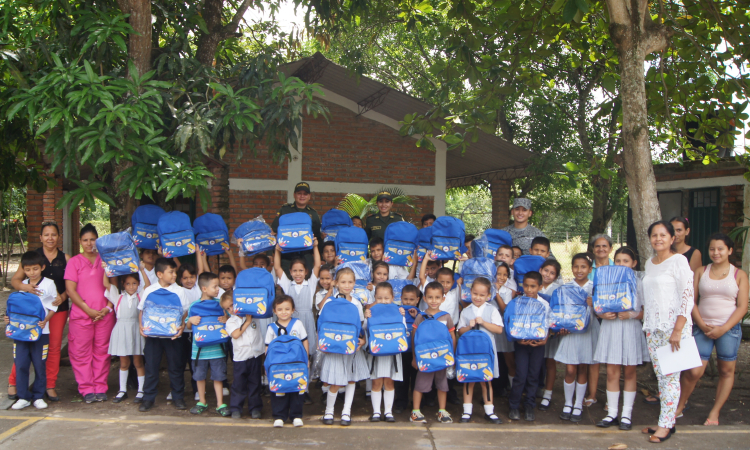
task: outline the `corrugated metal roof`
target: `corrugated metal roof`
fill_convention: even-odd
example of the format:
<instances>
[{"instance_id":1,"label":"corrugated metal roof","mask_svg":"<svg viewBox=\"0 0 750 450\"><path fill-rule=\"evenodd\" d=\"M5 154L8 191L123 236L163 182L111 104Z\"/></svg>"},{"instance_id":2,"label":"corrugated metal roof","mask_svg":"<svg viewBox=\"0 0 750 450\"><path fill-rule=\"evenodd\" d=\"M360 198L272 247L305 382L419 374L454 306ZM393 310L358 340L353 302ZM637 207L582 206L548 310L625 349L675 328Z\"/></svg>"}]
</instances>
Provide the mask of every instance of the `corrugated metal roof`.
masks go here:
<instances>
[{"instance_id":1,"label":"corrugated metal roof","mask_svg":"<svg viewBox=\"0 0 750 450\"><path fill-rule=\"evenodd\" d=\"M407 94L389 87L368 77L362 76L358 79L345 68L328 60L319 52L313 56L301 59L285 65L281 69L285 74L299 76L303 81L319 83L328 90L358 103L386 88L388 90L382 102L370 109L400 122L406 114L415 113L423 114L431 109L431 105ZM449 151L447 157L447 172L446 176L448 180L525 167L532 153L499 137L480 132L477 142L470 144L464 154L457 150ZM508 172L517 174L518 170Z\"/></svg>"}]
</instances>

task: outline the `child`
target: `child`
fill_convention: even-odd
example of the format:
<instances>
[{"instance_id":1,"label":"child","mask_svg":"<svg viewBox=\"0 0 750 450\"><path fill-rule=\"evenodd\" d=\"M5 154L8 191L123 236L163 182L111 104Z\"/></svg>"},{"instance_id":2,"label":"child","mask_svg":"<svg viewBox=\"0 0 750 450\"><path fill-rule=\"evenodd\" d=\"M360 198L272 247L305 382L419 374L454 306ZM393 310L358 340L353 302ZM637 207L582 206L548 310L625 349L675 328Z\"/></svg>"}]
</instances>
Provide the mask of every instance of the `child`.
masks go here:
<instances>
[{"instance_id":1,"label":"child","mask_svg":"<svg viewBox=\"0 0 750 450\"><path fill-rule=\"evenodd\" d=\"M513 380L509 400L510 409L509 420L520 420L520 406L523 392L525 391L525 421L535 421L535 406L536 392L539 386L539 374L543 363L544 349L547 339L542 340L521 340L514 343L515 362L516 374ZM538 271L524 274L523 284L524 296L537 300L544 305L549 313L549 306L547 302L537 296L542 283L542 278Z\"/></svg>"},{"instance_id":2,"label":"child","mask_svg":"<svg viewBox=\"0 0 750 450\"><path fill-rule=\"evenodd\" d=\"M236 278L236 270L233 265L223 265L219 267L218 274L219 279L218 284L219 290L218 297L222 296L224 292L232 290L234 286Z\"/></svg>"},{"instance_id":3,"label":"child","mask_svg":"<svg viewBox=\"0 0 750 450\"><path fill-rule=\"evenodd\" d=\"M554 359L566 365L566 372L564 385L565 405L560 416L561 419L579 423L582 419L582 407L587 388L589 373L589 365L595 363L594 356L600 329L600 325L593 313L591 294L593 290L593 282L588 279L588 275L591 271L593 260L591 255L587 253L578 253L572 257L572 270L575 280L569 284L581 287L589 294L588 300L590 313L592 317L585 333L571 334L564 331L559 332L560 340ZM595 400L585 400L592 404ZM575 405L572 401L575 393Z\"/></svg>"},{"instance_id":4,"label":"child","mask_svg":"<svg viewBox=\"0 0 750 450\"><path fill-rule=\"evenodd\" d=\"M57 310L57 306L53 305L58 294L53 280L41 276L47 264L47 258L42 254L34 251L24 252L21 258L20 265L26 277L23 283L36 286L36 292L42 305L46 312L45 318L37 324L42 330L42 335L35 341L31 342L18 340L14 340L13 347L14 362L16 369L16 382L18 399L12 406L12 410L20 410L32 405L39 410L49 407L43 399L46 387L46 357L49 344L49 327L48 322ZM29 371L33 364L35 375L35 380L29 391ZM6 327L10 322L7 313L4 317Z\"/></svg>"},{"instance_id":5,"label":"child","mask_svg":"<svg viewBox=\"0 0 750 450\"><path fill-rule=\"evenodd\" d=\"M322 249L322 264L331 264L335 265L336 260L336 256L335 243L332 241L328 241L323 244Z\"/></svg>"},{"instance_id":6,"label":"child","mask_svg":"<svg viewBox=\"0 0 750 450\"><path fill-rule=\"evenodd\" d=\"M198 270L191 264L180 264L177 270L177 284L184 288L186 297L189 304L200 300L202 294L197 282L197 278L203 271L203 261L206 256L204 250L198 247L196 259ZM193 372L191 361L192 345L192 328L186 327L181 338L183 345L184 358L191 374L191 384L195 400L199 401L199 396L196 381L192 378ZM167 399L171 401L171 392Z\"/></svg>"},{"instance_id":7,"label":"child","mask_svg":"<svg viewBox=\"0 0 750 450\"><path fill-rule=\"evenodd\" d=\"M395 422L392 410L395 397L395 390L394 381L403 381L403 370L401 354L390 356L378 356L370 355L367 360L371 368L371 374L372 386L371 399L373 407L373 414L370 418L370 422L379 422L383 419L387 422ZM375 289L375 304L392 304L394 299L393 288L388 282L379 282ZM373 317L369 308L365 313L365 319ZM381 418L380 410L381 398L384 404L384 412ZM403 316L405 312L404 308L398 308Z\"/></svg>"},{"instance_id":8,"label":"child","mask_svg":"<svg viewBox=\"0 0 750 450\"><path fill-rule=\"evenodd\" d=\"M645 361L650 361L646 357L648 350L644 344L641 320L643 316L641 284L639 278L637 294L633 302L633 312L607 313L597 315L604 320L601 324L600 335L594 356L595 362L607 364L607 416L596 424L599 427L606 428L619 423L619 430L630 430L632 426L631 416L637 388L636 379L636 367ZM634 251L628 247L620 247L615 253L615 265L631 267L634 271L638 263L638 259ZM624 374L623 408L620 420L617 420L621 366Z\"/></svg>"},{"instance_id":9,"label":"child","mask_svg":"<svg viewBox=\"0 0 750 450\"><path fill-rule=\"evenodd\" d=\"M264 253L260 253L253 256L252 262L252 267L257 267L266 269L271 271L272 265L268 256Z\"/></svg>"},{"instance_id":10,"label":"child","mask_svg":"<svg viewBox=\"0 0 750 450\"><path fill-rule=\"evenodd\" d=\"M514 279L514 275L513 264L515 260L512 248L507 245L501 245L498 249L495 255L496 266L499 267L499 263L505 263L509 269L509 274L506 283L503 285L513 291L511 298L516 296L517 285Z\"/></svg>"},{"instance_id":11,"label":"child","mask_svg":"<svg viewBox=\"0 0 750 450\"><path fill-rule=\"evenodd\" d=\"M423 394L431 391L434 383L438 391L437 395L439 406L437 417L440 423L453 423L450 414L446 411L447 395L449 389L446 368L435 372L418 372L416 376L413 397L413 408L410 418L411 422L427 423L420 409ZM425 286L424 296L427 307L424 313L430 318L442 311L441 307L445 300L444 287L438 282L431 282ZM436 319L446 325L452 337L454 350L456 345L455 328L451 315L447 314ZM420 314L414 321L412 336L412 353L414 348L414 336L420 324L424 322L424 317ZM416 356L412 354L412 367L417 370Z\"/></svg>"},{"instance_id":12,"label":"child","mask_svg":"<svg viewBox=\"0 0 750 450\"><path fill-rule=\"evenodd\" d=\"M423 261L427 261L425 269L425 278L422 282L422 277L420 273L420 285L424 294L424 287L428 284L432 282L436 281L436 273L442 266L440 261L430 259L425 256L420 267L420 272L422 267L426 263Z\"/></svg>"},{"instance_id":13,"label":"child","mask_svg":"<svg viewBox=\"0 0 750 450\"><path fill-rule=\"evenodd\" d=\"M240 419L245 398L248 402L248 409L253 419L260 419L262 407L261 390L262 358L264 351L264 338L256 320L250 314L242 317L233 314L233 296L231 292L225 292L220 301L222 307L230 316L226 324L227 333L232 337L233 359L233 381L231 387L230 407L233 419Z\"/></svg>"},{"instance_id":14,"label":"child","mask_svg":"<svg viewBox=\"0 0 750 450\"><path fill-rule=\"evenodd\" d=\"M532 255L541 256L545 258L549 258L551 254L550 249L551 245L549 239L543 236L537 236L532 240L530 249L528 254Z\"/></svg>"},{"instance_id":15,"label":"child","mask_svg":"<svg viewBox=\"0 0 750 450\"><path fill-rule=\"evenodd\" d=\"M319 272L318 284L315 295L315 304L319 312L321 308L321 302L328 297L328 295L332 288L333 275L335 266L331 264L325 264L320 267Z\"/></svg>"},{"instance_id":16,"label":"child","mask_svg":"<svg viewBox=\"0 0 750 450\"><path fill-rule=\"evenodd\" d=\"M295 310L295 303L292 297L285 295L276 296L272 306L278 321L268 326L265 337L266 353L271 342L280 335L286 334L296 337L301 340L306 351L308 351L309 340L303 322L292 317ZM302 395L291 393L287 394L281 393L271 393L272 412L274 420L273 427L283 427L284 421L292 418L294 427L303 427L302 417L304 400ZM319 267L319 256L316 245L314 245L316 263L314 267ZM274 261L280 261L278 254ZM290 270L294 270L294 261Z\"/></svg>"},{"instance_id":17,"label":"child","mask_svg":"<svg viewBox=\"0 0 750 450\"><path fill-rule=\"evenodd\" d=\"M140 280L142 281L140 282L141 291L145 290L145 286L144 282L147 277L151 285L154 285L158 283L158 279L155 273L155 261L159 258L159 254L156 250L148 249L140 249L140 259L144 266L144 270L147 276Z\"/></svg>"},{"instance_id":18,"label":"child","mask_svg":"<svg viewBox=\"0 0 750 450\"><path fill-rule=\"evenodd\" d=\"M446 267L442 267L436 271L436 280L444 289L445 301L440 304L440 309L451 315L451 319L456 323L458 323L460 291L460 285L453 289L454 281L454 274L452 270ZM427 265L427 261L436 259L430 250L424 257L420 271L420 280L423 286L426 286L428 281L426 273ZM426 309L426 305L422 304L420 309Z\"/></svg>"},{"instance_id":19,"label":"child","mask_svg":"<svg viewBox=\"0 0 750 450\"><path fill-rule=\"evenodd\" d=\"M501 261L497 267L496 284L495 283L496 293L494 301L500 313L503 314L508 304L515 295L515 291L507 287L511 270L507 263ZM514 346L513 342L509 341L506 334L495 334L495 339L496 351L502 354L506 364L509 386L512 387L513 379L516 373L515 364ZM504 384L499 385L504 387Z\"/></svg>"},{"instance_id":20,"label":"child","mask_svg":"<svg viewBox=\"0 0 750 450\"><path fill-rule=\"evenodd\" d=\"M354 216L356 217L352 217L352 222L353 226L360 228L364 228L362 220L360 217Z\"/></svg>"},{"instance_id":21,"label":"child","mask_svg":"<svg viewBox=\"0 0 750 450\"><path fill-rule=\"evenodd\" d=\"M370 263L371 267L375 262L382 261L384 250L384 242L382 238L378 237L374 237L369 241Z\"/></svg>"},{"instance_id":22,"label":"child","mask_svg":"<svg viewBox=\"0 0 750 450\"><path fill-rule=\"evenodd\" d=\"M389 264L383 261L377 261L372 264L372 281L368 284L367 288L369 291L373 291L376 285L388 281L389 277Z\"/></svg>"},{"instance_id":23,"label":"child","mask_svg":"<svg viewBox=\"0 0 750 450\"><path fill-rule=\"evenodd\" d=\"M495 344L495 336L503 334L503 320L497 309L488 303L491 299L492 284L488 279L480 277L475 279L471 287L471 296L472 304L463 310L459 321L458 330L459 336L471 330L478 325L482 331L489 335L493 343L493 352L495 356L493 366L493 377L497 378L499 374L499 368ZM494 413L493 396L493 391L490 383L480 383L484 402L485 419L494 424L502 424L501 419ZM463 412L460 422L465 423L470 422L473 411L473 405L472 401L475 382L464 384L463 405Z\"/></svg>"},{"instance_id":24,"label":"child","mask_svg":"<svg viewBox=\"0 0 750 450\"><path fill-rule=\"evenodd\" d=\"M519 257L523 255L523 251L521 248L521 247L515 245L513 246L512 247L512 256L514 260L519 258Z\"/></svg>"},{"instance_id":25,"label":"child","mask_svg":"<svg viewBox=\"0 0 750 450\"><path fill-rule=\"evenodd\" d=\"M399 414L408 407L410 397L409 393L412 389L416 377L417 371L412 365L413 357L413 353L409 351L401 354L403 371L402 378L404 380L395 382L396 397L394 407L394 413ZM405 317L407 325L407 337L411 340L414 320L419 314L418 306L422 298L422 293L417 286L411 285L406 285L401 292L401 301L402 307L411 306L415 308L408 308Z\"/></svg>"},{"instance_id":26,"label":"child","mask_svg":"<svg viewBox=\"0 0 750 450\"><path fill-rule=\"evenodd\" d=\"M154 405L158 386L160 365L162 360L162 356L166 353L172 398L174 407L179 410L187 409L184 399L184 374L185 360L183 356L182 344L179 340L185 327L184 323L189 307L183 288L176 284L176 264L173 260L161 257L155 261L154 268L157 278L157 282L150 285L143 293L138 306L139 312L138 320L140 333L145 338L144 351L145 376L143 401L139 408L139 412L148 412ZM145 300L150 294L159 289L166 289L175 294L179 297L184 313L177 334L170 338L145 337L142 326L142 319Z\"/></svg>"},{"instance_id":27,"label":"child","mask_svg":"<svg viewBox=\"0 0 750 450\"><path fill-rule=\"evenodd\" d=\"M132 356L133 364L136 369L138 384L138 391L133 403L142 403L144 392L145 370L143 356L145 341L144 337L140 335L138 323L138 306L142 292L140 286L141 280L137 273L117 277L117 286L111 284L110 279L104 274L103 279L105 290L105 296L114 306L116 322L111 334L108 353L113 356L119 356L120 360L119 380L120 386L119 391L112 403L118 403L128 398L127 391L127 381ZM140 262L140 270L146 289L151 284L145 272L144 263Z\"/></svg>"},{"instance_id":28,"label":"child","mask_svg":"<svg viewBox=\"0 0 750 450\"><path fill-rule=\"evenodd\" d=\"M326 353L323 359L320 377L321 381L329 385L326 400L326 407L323 419L323 424L332 426L335 402L340 388L345 387L344 407L341 416L341 426L347 426L351 425L351 407L355 390L355 383L361 380L369 378L370 371L362 350L365 340L360 336L357 351L352 355ZM357 307L360 317L360 321L364 321L364 317L361 302L352 299L351 294L355 286L355 273L349 268L344 268L336 271L336 278L332 285L338 292L338 297L342 297L351 302ZM325 307L327 301L323 301L320 306L321 310Z\"/></svg>"},{"instance_id":29,"label":"child","mask_svg":"<svg viewBox=\"0 0 750 450\"><path fill-rule=\"evenodd\" d=\"M206 399L206 380L209 370L213 381L217 400L216 412L223 417L227 417L231 415L229 408L223 401L223 383L227 379L226 354L221 344L205 346L199 349L195 341L193 341L191 354L193 377L197 385L199 397L199 402L190 410L190 414L201 414L209 408ZM219 277L209 271L200 275L198 283L202 294L200 300L191 304L188 313L188 327L199 326L202 317L190 314L193 306L203 301L216 301L218 292ZM219 322L226 322L226 317L220 317Z\"/></svg>"},{"instance_id":30,"label":"child","mask_svg":"<svg viewBox=\"0 0 750 450\"><path fill-rule=\"evenodd\" d=\"M554 359L555 354L559 345L560 334L550 332L549 338L545 347L546 382L542 400L539 407L542 412L548 410L551 401L556 375L556 362ZM561 266L556 260L548 259L542 265L539 272L542 276L542 286L539 293L551 296L560 285L557 281L561 271Z\"/></svg>"}]
</instances>

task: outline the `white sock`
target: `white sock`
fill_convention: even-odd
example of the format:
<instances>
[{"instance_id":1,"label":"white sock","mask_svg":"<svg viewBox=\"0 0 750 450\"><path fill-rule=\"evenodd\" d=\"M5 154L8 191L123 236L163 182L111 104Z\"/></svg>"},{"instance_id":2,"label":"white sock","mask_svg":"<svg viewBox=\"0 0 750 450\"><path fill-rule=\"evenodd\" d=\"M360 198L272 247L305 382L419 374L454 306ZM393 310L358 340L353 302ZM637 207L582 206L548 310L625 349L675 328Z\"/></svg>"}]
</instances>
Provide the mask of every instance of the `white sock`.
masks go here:
<instances>
[{"instance_id":1,"label":"white sock","mask_svg":"<svg viewBox=\"0 0 750 450\"><path fill-rule=\"evenodd\" d=\"M491 416L494 414L494 405L490 404L490 405L485 404L484 406L484 410L486 415Z\"/></svg>"},{"instance_id":2,"label":"white sock","mask_svg":"<svg viewBox=\"0 0 750 450\"><path fill-rule=\"evenodd\" d=\"M463 406L463 414L465 414L472 415L473 411L473 403L464 403Z\"/></svg>"},{"instance_id":3,"label":"white sock","mask_svg":"<svg viewBox=\"0 0 750 450\"><path fill-rule=\"evenodd\" d=\"M513 379L514 377L510 375L508 375L509 383L509 388L512 388L513 384Z\"/></svg>"},{"instance_id":4,"label":"white sock","mask_svg":"<svg viewBox=\"0 0 750 450\"><path fill-rule=\"evenodd\" d=\"M355 390L355 384L350 383L346 385L345 394L345 400L344 407L342 411L342 415L351 415L351 406L353 401Z\"/></svg>"},{"instance_id":5,"label":"white sock","mask_svg":"<svg viewBox=\"0 0 750 450\"><path fill-rule=\"evenodd\" d=\"M608 416L616 419L618 412L618 407L619 397L620 391L610 391L606 391L608 406L607 404Z\"/></svg>"},{"instance_id":6,"label":"white sock","mask_svg":"<svg viewBox=\"0 0 750 450\"><path fill-rule=\"evenodd\" d=\"M325 414L330 414L332 415L334 411L334 408L338 393L338 391L336 392L329 391L327 394L326 405Z\"/></svg>"},{"instance_id":7,"label":"white sock","mask_svg":"<svg viewBox=\"0 0 750 450\"><path fill-rule=\"evenodd\" d=\"M379 415L381 412L381 408L382 392L380 391L373 391L371 394L371 401L373 408L373 413Z\"/></svg>"},{"instance_id":8,"label":"white sock","mask_svg":"<svg viewBox=\"0 0 750 450\"><path fill-rule=\"evenodd\" d=\"M326 385L323 385L322 389L323 393L328 393L330 389L330 386Z\"/></svg>"},{"instance_id":9,"label":"white sock","mask_svg":"<svg viewBox=\"0 0 750 450\"><path fill-rule=\"evenodd\" d=\"M632 414L633 407L636 396L636 392L623 391L623 399L622 418L630 419Z\"/></svg>"},{"instance_id":10,"label":"white sock","mask_svg":"<svg viewBox=\"0 0 750 450\"><path fill-rule=\"evenodd\" d=\"M544 390L543 398L549 400L551 400L552 395L553 391L551 390Z\"/></svg>"},{"instance_id":11,"label":"white sock","mask_svg":"<svg viewBox=\"0 0 750 450\"><path fill-rule=\"evenodd\" d=\"M575 388L576 396L574 408L582 409L583 401L586 393L587 387L587 383L580 384L576 384Z\"/></svg>"},{"instance_id":12,"label":"white sock","mask_svg":"<svg viewBox=\"0 0 750 450\"><path fill-rule=\"evenodd\" d=\"M372 379L367 379L366 382L366 390L367 392L371 392L372 390Z\"/></svg>"},{"instance_id":13,"label":"white sock","mask_svg":"<svg viewBox=\"0 0 750 450\"><path fill-rule=\"evenodd\" d=\"M122 392L127 392L127 388L128 370L122 371L124 370L120 370L119 373L119 380L120 386L119 391Z\"/></svg>"},{"instance_id":14,"label":"white sock","mask_svg":"<svg viewBox=\"0 0 750 450\"><path fill-rule=\"evenodd\" d=\"M386 415L388 414L392 414L392 409L395 397L395 388L394 390L388 391L389 390L384 390L383 394L384 402L384 411Z\"/></svg>"},{"instance_id":15,"label":"white sock","mask_svg":"<svg viewBox=\"0 0 750 450\"><path fill-rule=\"evenodd\" d=\"M574 398L575 388L575 382L571 383L564 382L564 390L565 402L565 406L570 407L572 407Z\"/></svg>"}]
</instances>

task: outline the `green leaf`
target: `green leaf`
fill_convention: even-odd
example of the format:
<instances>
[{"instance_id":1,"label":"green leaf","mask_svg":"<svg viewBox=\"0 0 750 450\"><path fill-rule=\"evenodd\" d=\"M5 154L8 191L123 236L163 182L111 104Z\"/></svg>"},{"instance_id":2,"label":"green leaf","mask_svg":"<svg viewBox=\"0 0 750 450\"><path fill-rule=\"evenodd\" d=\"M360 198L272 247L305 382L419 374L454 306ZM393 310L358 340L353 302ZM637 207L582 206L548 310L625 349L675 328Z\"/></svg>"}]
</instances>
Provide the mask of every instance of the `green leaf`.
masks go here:
<instances>
[{"instance_id":1,"label":"green leaf","mask_svg":"<svg viewBox=\"0 0 750 450\"><path fill-rule=\"evenodd\" d=\"M578 11L577 0L568 0L563 11L563 21L568 23L572 22L573 19Z\"/></svg>"},{"instance_id":2,"label":"green leaf","mask_svg":"<svg viewBox=\"0 0 750 450\"><path fill-rule=\"evenodd\" d=\"M587 0L575 0L576 5L579 10L585 14L589 12L589 6L587 2Z\"/></svg>"}]
</instances>

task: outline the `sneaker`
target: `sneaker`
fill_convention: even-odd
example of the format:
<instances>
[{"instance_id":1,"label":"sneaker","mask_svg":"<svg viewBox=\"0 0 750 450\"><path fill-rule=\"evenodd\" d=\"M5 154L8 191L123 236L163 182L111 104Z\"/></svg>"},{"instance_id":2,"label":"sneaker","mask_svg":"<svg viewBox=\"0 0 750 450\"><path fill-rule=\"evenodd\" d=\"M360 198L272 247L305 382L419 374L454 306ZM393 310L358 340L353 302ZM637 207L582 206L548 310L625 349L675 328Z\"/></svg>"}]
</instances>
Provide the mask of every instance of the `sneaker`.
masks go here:
<instances>
[{"instance_id":1,"label":"sneaker","mask_svg":"<svg viewBox=\"0 0 750 450\"><path fill-rule=\"evenodd\" d=\"M303 426L303 422L301 418L295 418L293 421L294 428L295 427L301 427Z\"/></svg>"},{"instance_id":2,"label":"sneaker","mask_svg":"<svg viewBox=\"0 0 750 450\"><path fill-rule=\"evenodd\" d=\"M38 399L33 402L33 406L37 409L44 409L48 408L48 406L46 402L42 399Z\"/></svg>"},{"instance_id":3,"label":"sneaker","mask_svg":"<svg viewBox=\"0 0 750 450\"><path fill-rule=\"evenodd\" d=\"M14 410L20 410L25 408L31 405L32 404L28 401L24 399L19 399L10 407Z\"/></svg>"},{"instance_id":4,"label":"sneaker","mask_svg":"<svg viewBox=\"0 0 750 450\"><path fill-rule=\"evenodd\" d=\"M437 414L438 421L441 423L453 423L453 421L450 415L447 411L439 411Z\"/></svg>"},{"instance_id":5,"label":"sneaker","mask_svg":"<svg viewBox=\"0 0 750 450\"><path fill-rule=\"evenodd\" d=\"M106 393L97 393L99 394L95 394L96 400L98 402L104 402L108 400Z\"/></svg>"},{"instance_id":6,"label":"sneaker","mask_svg":"<svg viewBox=\"0 0 750 450\"><path fill-rule=\"evenodd\" d=\"M216 408L216 412L223 417L228 417L232 414L227 404L223 404Z\"/></svg>"},{"instance_id":7,"label":"sneaker","mask_svg":"<svg viewBox=\"0 0 750 450\"><path fill-rule=\"evenodd\" d=\"M209 407L205 404L198 402L194 407L190 409L190 413L193 414L197 414L195 415L201 414L207 410L208 408Z\"/></svg>"},{"instance_id":8,"label":"sneaker","mask_svg":"<svg viewBox=\"0 0 750 450\"><path fill-rule=\"evenodd\" d=\"M223 392L223 396L229 396L230 394L230 393L228 388L224 387L222 391Z\"/></svg>"},{"instance_id":9,"label":"sneaker","mask_svg":"<svg viewBox=\"0 0 750 450\"><path fill-rule=\"evenodd\" d=\"M90 404L96 402L96 395L92 393L84 395L84 399L85 403Z\"/></svg>"},{"instance_id":10,"label":"sneaker","mask_svg":"<svg viewBox=\"0 0 750 450\"><path fill-rule=\"evenodd\" d=\"M172 393L170 392L166 398L166 400L171 401L172 399Z\"/></svg>"},{"instance_id":11,"label":"sneaker","mask_svg":"<svg viewBox=\"0 0 750 450\"><path fill-rule=\"evenodd\" d=\"M426 423L426 421L425 416L420 412L422 411L412 411L410 418L410 422Z\"/></svg>"},{"instance_id":12,"label":"sneaker","mask_svg":"<svg viewBox=\"0 0 750 450\"><path fill-rule=\"evenodd\" d=\"M194 400L196 401L200 401L200 397L199 393L196 392L194 396Z\"/></svg>"},{"instance_id":13,"label":"sneaker","mask_svg":"<svg viewBox=\"0 0 750 450\"><path fill-rule=\"evenodd\" d=\"M273 423L273 427L279 428L283 427L284 423L284 421L280 419L275 419Z\"/></svg>"}]
</instances>

